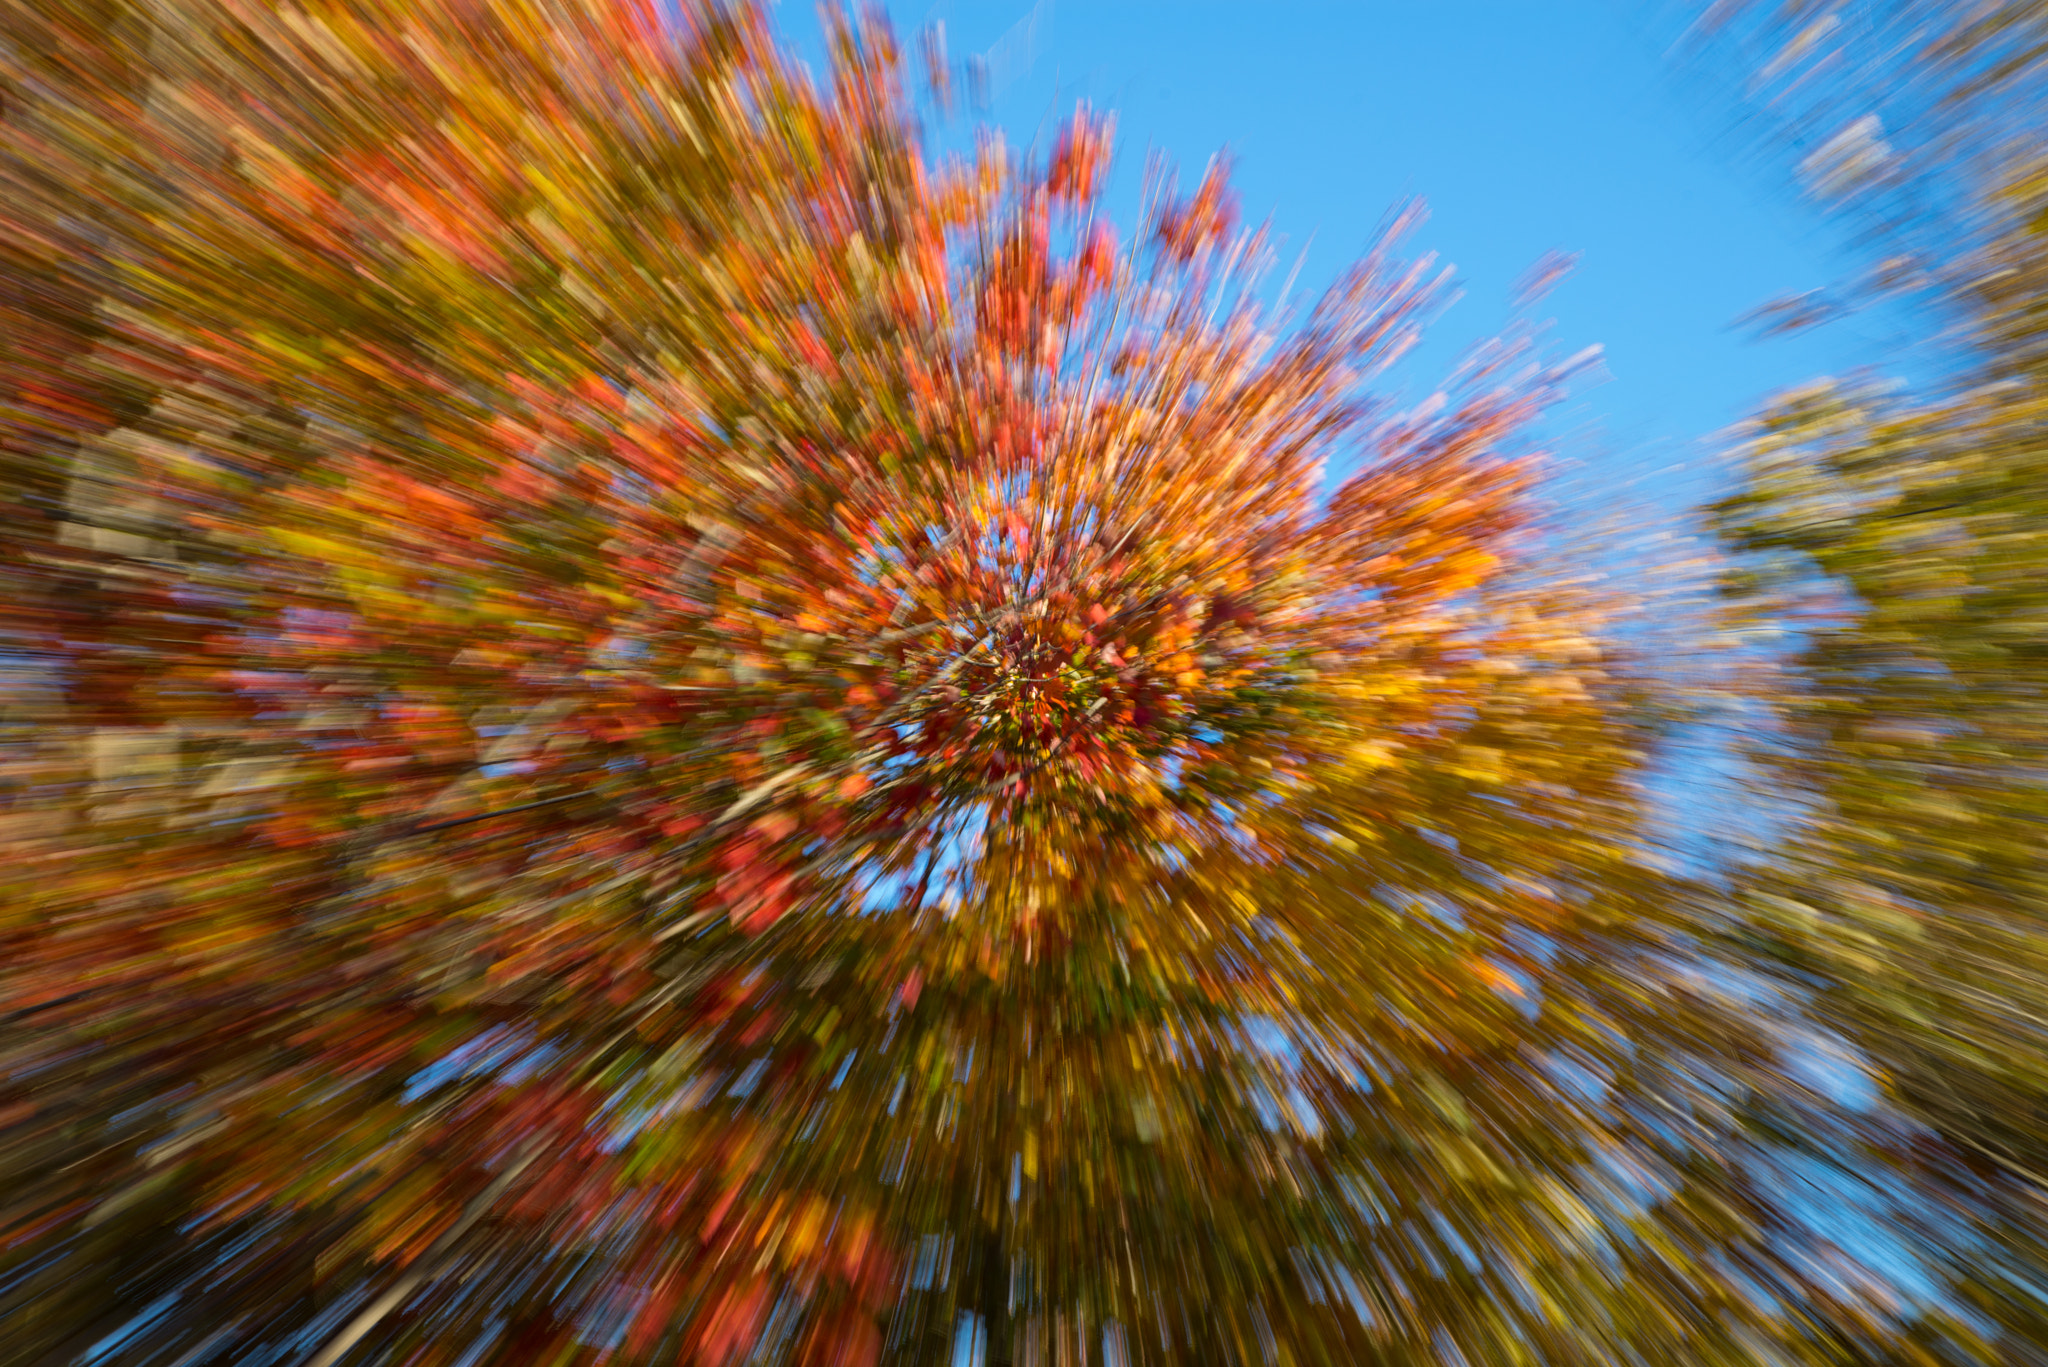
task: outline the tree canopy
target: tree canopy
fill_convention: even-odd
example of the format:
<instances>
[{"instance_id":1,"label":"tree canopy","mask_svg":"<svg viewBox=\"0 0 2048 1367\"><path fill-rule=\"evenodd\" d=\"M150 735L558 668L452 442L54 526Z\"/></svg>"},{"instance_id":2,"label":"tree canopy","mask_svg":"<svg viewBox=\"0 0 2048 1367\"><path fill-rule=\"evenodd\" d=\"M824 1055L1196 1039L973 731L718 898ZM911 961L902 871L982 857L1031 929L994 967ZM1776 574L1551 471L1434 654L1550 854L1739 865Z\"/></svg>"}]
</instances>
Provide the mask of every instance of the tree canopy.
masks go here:
<instances>
[{"instance_id":1,"label":"tree canopy","mask_svg":"<svg viewBox=\"0 0 2048 1367\"><path fill-rule=\"evenodd\" d=\"M1777 421L1723 523L1736 552L1796 551L1861 595L1781 691L1783 782L1834 812L1734 884L1690 873L1659 848L1646 781L1687 708L1626 629L1634 592L1560 558L1540 419L1569 377L1527 329L1489 343L1423 404L1397 406L1386 376L1447 299L1408 210L1326 295L1292 309L1271 286L1272 234L1240 222L1223 161L1188 188L1157 166L1134 224L1104 210L1113 125L1082 107L1042 149L933 153L886 25L836 15L822 82L795 68L756 9L598 1L7 3L0 99L5 815L0 817L0 1339L21 1363L923 1363L1254 1363L2022 1361L2039 1225L1963 1309L1906 1302L1875 1257L1839 1247L1787 1191L1878 1129L1795 1080L1787 1022L1804 1008L1885 1060L1892 1092L1949 1149L1871 1148L1942 1173L1974 1146L2003 1232L2025 1225L2040 1049L1995 1050L2031 989L2025 789L2035 699L2001 634L2027 619L2026 505L1938 527L1981 548L2005 595L1931 613L1960 562L1947 540L1905 557L1893 514L1952 496L1932 440L1981 499L2021 497L2025 382L2002 371L1998 402L1854 425L1819 397ZM1843 706L1924 728L1911 771L1836 735ZM1787 523L1821 450L1854 522ZM1814 908L1851 862L1889 941ZM1991 756L1949 699L1960 689L2020 747ZM1761 572L1740 611L1807 612ZM1896 785L1919 824L1865 838ZM1923 970L1924 925L1954 914L1940 974ZM1872 664L1871 639L1951 674ZM1954 858L2005 861L1990 892Z\"/></svg>"},{"instance_id":2,"label":"tree canopy","mask_svg":"<svg viewBox=\"0 0 2048 1367\"><path fill-rule=\"evenodd\" d=\"M2041 1202L2048 1193L2048 1027L2038 1011L2048 989L2041 823L2044 572L2048 541L2042 494L2044 187L2036 129L2043 107L2043 7L2007 2L1965 11L1910 4L1875 6L1844 28L1813 7L1729 17L1741 32L1789 55L1770 69L1788 123L1814 131L1808 168L1861 228L1880 269L1844 306L1906 297L1938 338L1917 388L1865 377L1817 382L1789 392L1749 433L1745 485L1713 512L1738 561L1729 583L1731 612L1745 625L1794 623L1799 647L1763 695L1776 721L1758 757L1767 781L1799 805L1800 819L1745 872L1743 924L1827 1029L1854 1043L1879 1079L1890 1113L1862 1144L1863 1158L1914 1195L1915 1243L2001 1361L2037 1361L2048 1348ZM1852 175L1833 152L1860 137L1869 146Z\"/></svg>"}]
</instances>

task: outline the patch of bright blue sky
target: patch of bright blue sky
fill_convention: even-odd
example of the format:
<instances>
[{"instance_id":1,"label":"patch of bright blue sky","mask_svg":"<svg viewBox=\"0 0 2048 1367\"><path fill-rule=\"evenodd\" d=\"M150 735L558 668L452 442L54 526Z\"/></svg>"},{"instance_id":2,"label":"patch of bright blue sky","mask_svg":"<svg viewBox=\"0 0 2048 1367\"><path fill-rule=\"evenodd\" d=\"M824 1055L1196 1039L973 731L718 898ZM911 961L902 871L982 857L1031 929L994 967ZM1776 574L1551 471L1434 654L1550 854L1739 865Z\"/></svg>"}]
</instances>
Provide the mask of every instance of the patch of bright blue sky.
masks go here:
<instances>
[{"instance_id":1,"label":"patch of bright blue sky","mask_svg":"<svg viewBox=\"0 0 2048 1367\"><path fill-rule=\"evenodd\" d=\"M982 1317L972 1312L961 1312L957 1322L952 1359L953 1367L980 1367L984 1360L986 1348L986 1331Z\"/></svg>"},{"instance_id":2,"label":"patch of bright blue sky","mask_svg":"<svg viewBox=\"0 0 2048 1367\"><path fill-rule=\"evenodd\" d=\"M1270 219L1284 238L1282 276L1305 247L1296 293L1312 297L1362 254L1396 202L1421 196L1432 214L1410 243L1456 268L1466 296L1401 369L1418 403L1472 344L1502 327L1514 283L1548 251L1578 254L1578 266L1540 305L1561 356L1600 344L1610 379L1582 391L1559 419L1576 452L1605 483L1623 479L1660 504L1691 505L1720 487L1701 443L1786 385L1869 361L1894 344L1897 319L1873 314L1762 345L1732 324L1767 300L1829 284L1854 268L1837 230L1788 191L1788 178L1736 156L1737 72L1720 92L1704 80L1680 81L1667 54L1677 28L1645 6L1602 0L1542 6L1504 0L1238 4L1204 0L1083 4L1068 0L896 0L886 6L908 49L923 26L941 22L955 64L978 58L987 72L987 107L978 113L965 102L932 132L939 147L967 148L982 122L1002 128L1012 146L1047 147L1078 99L1116 114L1119 152L1107 204L1126 231L1133 225L1148 152L1164 152L1190 186L1214 152L1230 151L1247 220ZM811 6L782 0L774 20L816 72L825 66Z\"/></svg>"},{"instance_id":3,"label":"patch of bright blue sky","mask_svg":"<svg viewBox=\"0 0 2048 1367\"><path fill-rule=\"evenodd\" d=\"M551 1045L535 1045L531 1030L495 1025L410 1076L401 1099L408 1104L434 1089L465 1078L489 1076L502 1085L515 1085L536 1073L556 1052Z\"/></svg>"},{"instance_id":4,"label":"patch of bright blue sky","mask_svg":"<svg viewBox=\"0 0 2048 1367\"><path fill-rule=\"evenodd\" d=\"M939 835L936 855L920 851L903 870L865 875L861 906L866 911L880 911L900 907L923 884L927 906L949 907L957 903L959 885L982 853L987 826L988 803L974 803L954 816L949 827Z\"/></svg>"}]
</instances>

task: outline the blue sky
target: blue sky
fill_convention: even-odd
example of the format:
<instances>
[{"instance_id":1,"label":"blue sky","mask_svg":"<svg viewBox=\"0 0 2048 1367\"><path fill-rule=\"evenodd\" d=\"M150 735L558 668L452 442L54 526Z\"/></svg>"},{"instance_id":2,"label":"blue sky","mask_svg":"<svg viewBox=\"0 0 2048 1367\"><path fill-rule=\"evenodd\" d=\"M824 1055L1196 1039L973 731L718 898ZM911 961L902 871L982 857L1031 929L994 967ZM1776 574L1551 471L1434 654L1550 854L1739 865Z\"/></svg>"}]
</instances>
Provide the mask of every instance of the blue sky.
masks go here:
<instances>
[{"instance_id":1,"label":"blue sky","mask_svg":"<svg viewBox=\"0 0 2048 1367\"><path fill-rule=\"evenodd\" d=\"M1247 217L1270 216L1293 252L1309 248L1299 287L1317 288L1359 255L1393 203L1420 195L1432 214L1412 243L1456 267L1466 293L1408 372L1419 386L1506 320L1511 285L1545 251L1578 253L1579 267L1540 306L1562 353L1597 343L1606 350L1606 378L1582 385L1561 422L1571 456L1669 507L1693 503L1719 486L1703 442L1779 387L1878 358L1881 321L1854 320L1794 339L1755 343L1733 321L1772 296L1824 286L1845 271L1839 232L1798 199L1785 179L1737 155L1735 83L1682 78L1666 51L1677 30L1652 7L1609 0L1354 0L1350 3L1216 3L1203 0L892 0L887 8L906 40L928 23L943 22L952 58L986 55L992 72L986 112L963 109L940 137L953 142L978 119L1002 127L1013 143L1044 142L1078 98L1117 114L1119 155L1111 202L1128 223L1148 150L1164 151L1192 179L1216 150L1231 150ZM816 20L804 0L780 0L777 23L813 55Z\"/></svg>"}]
</instances>

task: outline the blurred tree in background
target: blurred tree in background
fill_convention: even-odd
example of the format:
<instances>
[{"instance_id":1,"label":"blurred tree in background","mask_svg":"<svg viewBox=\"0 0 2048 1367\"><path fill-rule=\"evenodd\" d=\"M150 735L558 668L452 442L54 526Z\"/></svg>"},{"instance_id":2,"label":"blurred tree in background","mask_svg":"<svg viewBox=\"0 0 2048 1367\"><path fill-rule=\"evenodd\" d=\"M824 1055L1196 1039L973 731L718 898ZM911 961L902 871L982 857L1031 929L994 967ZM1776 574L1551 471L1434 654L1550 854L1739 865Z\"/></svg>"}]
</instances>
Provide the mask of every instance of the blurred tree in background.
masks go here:
<instances>
[{"instance_id":1,"label":"blurred tree in background","mask_svg":"<svg viewBox=\"0 0 2048 1367\"><path fill-rule=\"evenodd\" d=\"M1860 227L1872 272L1838 295L1840 304L1905 306L1927 338L1923 393L1867 379L1823 382L1790 393L1753 426L1744 488L1714 511L1739 560L1730 591L1742 627L1792 631L1798 651L1766 693L1776 720L1758 751L1768 781L1802 807L1786 841L1750 871L1742 922L1824 1023L1862 1051L1901 1123L1873 1133L1865 1154L1912 1193L1915 1243L1986 1335L1995 1361L2048 1362L2048 852L2041 841L2048 754L2048 298L2048 167L2040 138L2048 101L2048 5L2006 3L1723 6L1717 34L1763 56L1760 85L1776 137L1789 137L1812 189Z\"/></svg>"},{"instance_id":2,"label":"blurred tree in background","mask_svg":"<svg viewBox=\"0 0 2048 1367\"><path fill-rule=\"evenodd\" d=\"M1400 254L1407 218L1320 302L1289 314L1262 287L1274 244L1239 223L1220 164L1187 193L1158 169L1134 232L1101 213L1110 126L1083 109L1041 154L928 155L883 26L836 20L825 84L794 71L755 10L602 3L7 5L0 110L6 798L0 868L0 1359L25 1363L950 1363L963 1337L990 1363L1429 1363L2019 1360L1962 1320L1902 1305L1887 1269L1829 1242L1783 1195L1810 1154L1861 1124L1797 1084L1719 890L1685 880L1655 847L1641 781L1683 708L1618 624L1641 605L1558 562L1533 425L1565 379L1520 332L1487 347L1432 401L1395 413L1369 391L1444 300L1441 276ZM2021 1123L1982 1148L2030 1168ZM2012 1085L1930 1061L1967 1094ZM1831 867L1817 838L1773 875ZM1819 932L1768 947L1828 963ZM1912 497L1907 475L1875 475L1870 498Z\"/></svg>"}]
</instances>

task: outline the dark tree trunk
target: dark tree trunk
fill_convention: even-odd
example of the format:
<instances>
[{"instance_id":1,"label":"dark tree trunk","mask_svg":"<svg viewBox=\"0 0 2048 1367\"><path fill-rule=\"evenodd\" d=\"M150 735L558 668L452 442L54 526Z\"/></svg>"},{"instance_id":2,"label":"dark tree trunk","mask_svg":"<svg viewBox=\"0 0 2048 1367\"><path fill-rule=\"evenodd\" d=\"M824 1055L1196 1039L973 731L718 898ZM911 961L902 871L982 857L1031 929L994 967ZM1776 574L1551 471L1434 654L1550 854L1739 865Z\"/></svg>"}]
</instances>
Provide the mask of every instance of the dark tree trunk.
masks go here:
<instances>
[{"instance_id":1,"label":"dark tree trunk","mask_svg":"<svg viewBox=\"0 0 2048 1367\"><path fill-rule=\"evenodd\" d=\"M986 1346L983 1367L1012 1367L1015 1361L1014 1336L1010 1304L1010 1262L999 1215L997 1225L985 1229L980 1236L978 1310L982 1318Z\"/></svg>"}]
</instances>

